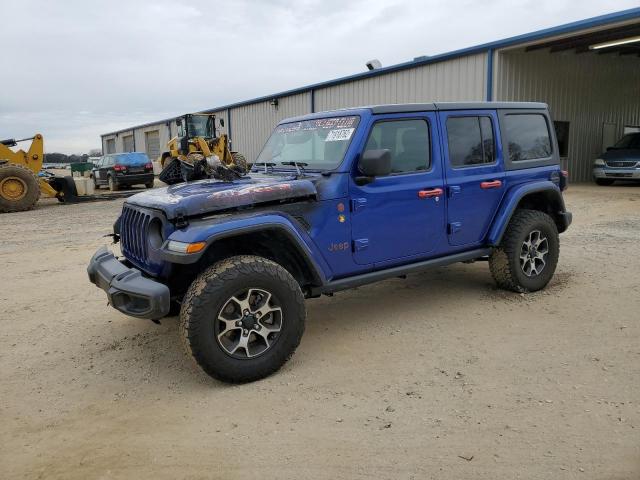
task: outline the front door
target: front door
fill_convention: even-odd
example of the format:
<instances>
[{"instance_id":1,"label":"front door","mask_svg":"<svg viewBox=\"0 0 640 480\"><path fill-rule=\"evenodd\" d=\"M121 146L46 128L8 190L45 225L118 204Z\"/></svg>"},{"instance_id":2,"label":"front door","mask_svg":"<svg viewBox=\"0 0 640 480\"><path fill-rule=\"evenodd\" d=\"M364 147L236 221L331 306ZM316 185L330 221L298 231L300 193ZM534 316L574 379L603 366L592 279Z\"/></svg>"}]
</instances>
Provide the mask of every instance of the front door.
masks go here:
<instances>
[{"instance_id":1,"label":"front door","mask_svg":"<svg viewBox=\"0 0 640 480\"><path fill-rule=\"evenodd\" d=\"M354 261L359 264L392 264L427 256L440 244L445 236L445 218L444 185L436 118L433 112L412 115L409 119L406 115L382 115L375 117L369 128L369 134L361 150L389 149L392 160L392 173L384 177L378 177L372 182L365 185L358 185L355 180L358 175L357 164L352 171L350 180L352 239Z\"/></svg>"},{"instance_id":2,"label":"front door","mask_svg":"<svg viewBox=\"0 0 640 480\"><path fill-rule=\"evenodd\" d=\"M502 153L496 127L498 123L496 112L488 110L476 111L447 111L439 113L444 144L447 187L448 244L455 246L470 246L481 243L486 235L505 191Z\"/></svg>"}]
</instances>

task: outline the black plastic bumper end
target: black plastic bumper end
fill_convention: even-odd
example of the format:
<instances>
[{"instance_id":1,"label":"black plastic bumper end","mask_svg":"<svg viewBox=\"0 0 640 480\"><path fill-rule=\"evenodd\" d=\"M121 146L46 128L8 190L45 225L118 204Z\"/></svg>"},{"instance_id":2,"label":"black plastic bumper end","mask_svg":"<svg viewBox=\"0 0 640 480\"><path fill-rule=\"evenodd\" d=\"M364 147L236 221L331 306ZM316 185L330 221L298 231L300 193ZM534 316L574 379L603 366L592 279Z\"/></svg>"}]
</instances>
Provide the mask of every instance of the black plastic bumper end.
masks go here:
<instances>
[{"instance_id":1,"label":"black plastic bumper end","mask_svg":"<svg viewBox=\"0 0 640 480\"><path fill-rule=\"evenodd\" d=\"M106 292L110 305L126 315L135 317L155 320L164 317L169 313L170 305L170 292L167 286L143 276L139 270L128 267L121 262L105 247L101 247L92 257L87 269L90 281Z\"/></svg>"}]
</instances>

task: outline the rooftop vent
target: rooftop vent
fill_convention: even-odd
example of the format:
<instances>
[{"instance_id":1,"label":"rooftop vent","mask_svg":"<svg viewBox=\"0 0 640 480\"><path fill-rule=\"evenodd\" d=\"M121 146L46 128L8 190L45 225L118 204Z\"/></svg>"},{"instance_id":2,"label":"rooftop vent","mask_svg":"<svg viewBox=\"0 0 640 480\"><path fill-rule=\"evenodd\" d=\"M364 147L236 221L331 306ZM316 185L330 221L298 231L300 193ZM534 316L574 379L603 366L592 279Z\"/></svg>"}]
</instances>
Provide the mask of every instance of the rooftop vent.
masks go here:
<instances>
[{"instance_id":1,"label":"rooftop vent","mask_svg":"<svg viewBox=\"0 0 640 480\"><path fill-rule=\"evenodd\" d=\"M382 68L382 66L381 62L377 59L373 59L365 63L369 71L370 70L378 69Z\"/></svg>"},{"instance_id":2,"label":"rooftop vent","mask_svg":"<svg viewBox=\"0 0 640 480\"><path fill-rule=\"evenodd\" d=\"M412 60L415 62L419 62L424 61L430 58L428 57L430 56L424 55L416 57Z\"/></svg>"}]
</instances>

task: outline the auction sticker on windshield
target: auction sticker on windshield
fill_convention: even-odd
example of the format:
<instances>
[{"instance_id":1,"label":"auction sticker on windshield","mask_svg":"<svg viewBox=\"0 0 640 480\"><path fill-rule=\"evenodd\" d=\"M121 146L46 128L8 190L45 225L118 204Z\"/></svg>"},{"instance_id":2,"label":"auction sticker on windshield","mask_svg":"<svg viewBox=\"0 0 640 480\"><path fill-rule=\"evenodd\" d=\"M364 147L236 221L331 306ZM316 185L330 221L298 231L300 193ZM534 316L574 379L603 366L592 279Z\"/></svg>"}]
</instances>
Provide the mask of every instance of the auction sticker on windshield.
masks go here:
<instances>
[{"instance_id":1,"label":"auction sticker on windshield","mask_svg":"<svg viewBox=\"0 0 640 480\"><path fill-rule=\"evenodd\" d=\"M342 141L349 140L355 129L353 128L344 128L342 129L330 130L327 135L325 140L326 142L337 141Z\"/></svg>"}]
</instances>

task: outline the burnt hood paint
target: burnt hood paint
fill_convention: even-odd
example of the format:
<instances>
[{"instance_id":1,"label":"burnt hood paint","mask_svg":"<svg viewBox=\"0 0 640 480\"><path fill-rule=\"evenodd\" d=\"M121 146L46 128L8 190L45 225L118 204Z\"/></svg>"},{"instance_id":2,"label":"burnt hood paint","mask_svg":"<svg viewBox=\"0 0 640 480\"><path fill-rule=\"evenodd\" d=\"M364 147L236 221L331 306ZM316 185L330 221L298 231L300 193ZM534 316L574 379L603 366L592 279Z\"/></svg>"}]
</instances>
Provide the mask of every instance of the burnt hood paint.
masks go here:
<instances>
[{"instance_id":1,"label":"burnt hood paint","mask_svg":"<svg viewBox=\"0 0 640 480\"><path fill-rule=\"evenodd\" d=\"M143 207L158 209L164 211L168 219L172 220L180 216L188 217L210 213L236 207L256 205L282 200L309 198L317 198L317 189L312 178L297 179L292 174L278 177L256 174L231 182L227 182L211 179L173 185L168 187L149 190L132 196L127 199L126 203Z\"/></svg>"}]
</instances>

